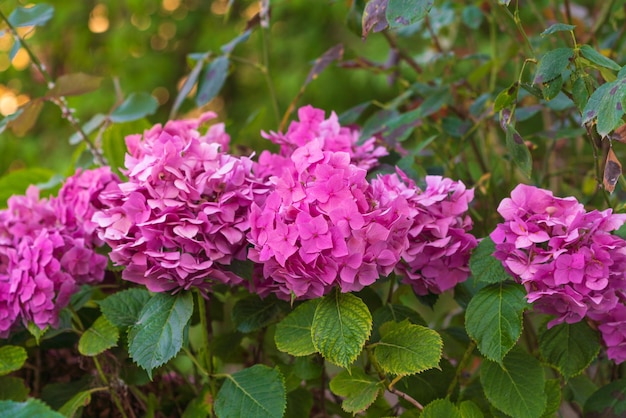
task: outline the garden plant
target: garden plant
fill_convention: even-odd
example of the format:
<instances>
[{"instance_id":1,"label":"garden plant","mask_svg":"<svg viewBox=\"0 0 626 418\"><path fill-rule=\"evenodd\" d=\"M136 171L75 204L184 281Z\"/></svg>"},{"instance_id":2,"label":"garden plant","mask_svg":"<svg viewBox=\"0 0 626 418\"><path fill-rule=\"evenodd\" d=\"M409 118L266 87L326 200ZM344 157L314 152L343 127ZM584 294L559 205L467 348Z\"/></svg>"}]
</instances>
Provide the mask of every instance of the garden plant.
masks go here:
<instances>
[{"instance_id":1,"label":"garden plant","mask_svg":"<svg viewBox=\"0 0 626 418\"><path fill-rule=\"evenodd\" d=\"M623 1L545 0L374 0L318 1L170 0L48 3L13 0L0 6L0 416L23 417L436 417L617 417L626 415L626 197L620 160L626 141L626 5Z\"/></svg>"}]
</instances>

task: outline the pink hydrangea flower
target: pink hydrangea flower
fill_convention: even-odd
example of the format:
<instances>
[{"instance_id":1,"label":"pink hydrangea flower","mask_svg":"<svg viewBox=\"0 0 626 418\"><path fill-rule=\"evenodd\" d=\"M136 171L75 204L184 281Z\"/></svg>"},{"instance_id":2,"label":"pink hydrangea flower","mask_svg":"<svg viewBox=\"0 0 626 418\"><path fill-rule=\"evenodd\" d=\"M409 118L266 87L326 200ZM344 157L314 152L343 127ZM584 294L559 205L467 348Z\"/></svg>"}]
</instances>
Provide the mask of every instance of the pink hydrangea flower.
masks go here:
<instances>
[{"instance_id":1,"label":"pink hydrangea flower","mask_svg":"<svg viewBox=\"0 0 626 418\"><path fill-rule=\"evenodd\" d=\"M401 252L407 245L407 233L410 223L408 207L399 201L388 207L379 207L374 198L373 189L366 179L366 170L351 163L350 154L345 151L323 151L323 139L308 134L303 130L297 135L308 142L295 149L289 160L283 162L281 174L270 178L274 188L263 205L252 204L249 240L253 246L249 253L250 260L262 264L255 279L255 291L263 296L275 292L281 299L320 297L337 285L344 292L360 290L376 281L382 275L387 276L399 260ZM317 123L315 118L310 124Z\"/></svg>"},{"instance_id":2,"label":"pink hydrangea flower","mask_svg":"<svg viewBox=\"0 0 626 418\"><path fill-rule=\"evenodd\" d=\"M103 279L107 262L106 257L95 252L95 247L101 243L95 237L94 225L90 221L91 215L98 209L105 207L107 203L101 197L103 191L118 183L118 178L106 168L79 171L67 180L60 190L59 196L48 199L39 199L39 190L32 185L24 196L14 196L9 199L7 209L0 211L0 337L6 337L10 331L20 325L26 326L31 322L40 328L57 325L59 312L69 303L70 298L80 285L97 283Z\"/></svg>"},{"instance_id":3,"label":"pink hydrangea flower","mask_svg":"<svg viewBox=\"0 0 626 418\"><path fill-rule=\"evenodd\" d=\"M573 323L589 318L601 324L599 328L609 349L609 357L620 362L626 359L626 347L618 337L619 332L614 329L622 319L626 297L626 241L610 233L620 227L626 220L626 214L613 214L611 210L587 212L575 198L557 198L549 191L526 185L519 185L512 191L511 196L500 203L498 210L505 220L489 235L496 245L494 256L502 262L505 269L524 285L527 291L527 299L539 311L556 317L548 323L549 327L562 322Z\"/></svg>"},{"instance_id":4,"label":"pink hydrangea flower","mask_svg":"<svg viewBox=\"0 0 626 418\"><path fill-rule=\"evenodd\" d=\"M381 176L373 182L375 197L382 207L397 204L401 201L408 206L412 223L408 233L408 245L402 252L403 261L396 266L395 271L404 277L404 282L410 284L418 295L430 293L441 293L452 288L457 284L466 280L470 273L468 264L471 252L477 245L477 239L469 233L472 227L472 221L467 212L474 195L472 189L467 190L463 183L439 176L426 176L426 188L422 190L399 170L398 173Z\"/></svg>"},{"instance_id":5,"label":"pink hydrangea flower","mask_svg":"<svg viewBox=\"0 0 626 418\"><path fill-rule=\"evenodd\" d=\"M229 139L222 124L214 125L202 134L198 127L216 114L206 113L196 120L171 121L163 126L157 125L141 134L126 137L128 152L125 162L128 181L120 184L116 191L109 193L108 198L117 201L116 206L95 213L92 219L102 228L99 235L112 249L109 257L116 265L125 266L122 276L126 280L145 285L152 291L173 291L195 287L208 291L213 283L239 284L244 280L226 269L234 260L244 260L246 256L246 234L249 228L249 207L255 201L264 198L268 187L255 175L256 165L247 157L238 158L225 152Z\"/></svg>"}]
</instances>

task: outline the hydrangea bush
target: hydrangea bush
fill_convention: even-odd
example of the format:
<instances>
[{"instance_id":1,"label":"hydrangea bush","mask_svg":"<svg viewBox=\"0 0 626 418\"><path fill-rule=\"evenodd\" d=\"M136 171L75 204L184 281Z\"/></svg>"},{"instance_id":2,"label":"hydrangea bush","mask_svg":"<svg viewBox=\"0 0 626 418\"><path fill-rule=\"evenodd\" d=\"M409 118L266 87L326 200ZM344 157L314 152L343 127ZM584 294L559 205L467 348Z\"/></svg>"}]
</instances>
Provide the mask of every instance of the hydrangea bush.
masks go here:
<instances>
[{"instance_id":1,"label":"hydrangea bush","mask_svg":"<svg viewBox=\"0 0 626 418\"><path fill-rule=\"evenodd\" d=\"M101 79L80 72L56 76L40 61L25 34L54 17L54 7L41 3L0 15L3 30L12 37L11 60L21 47L45 82L47 92L0 121L0 130L22 135L36 125L44 100L56 106L75 132L69 142L78 146L66 175L40 178L41 171L18 170L0 178L0 193L11 190L0 213L0 416L228 417L300 417L309 416L486 417L621 416L626 405L626 219L618 144L626 142L623 122L626 72L614 59L623 56L618 35L601 38L605 18L623 26L623 14L610 2L592 11L566 2L522 8L505 0L493 3L374 0L347 3L349 23L363 40L375 36L386 42L387 61L380 63L358 55L358 47L337 45L316 59L296 98L277 96L267 40L274 33L268 0L246 8L245 31L216 50L188 55L193 65L179 84L168 118L150 94L117 92L116 105L81 124L72 98L97 89ZM335 110L299 104L308 85L336 60L345 71L358 69L386 77L385 94L396 90L395 98L372 98L348 110L351 82L332 92ZM233 107L253 96L249 73L239 68L252 64L268 85L264 105L274 110L276 120L267 124L262 109L240 121ZM237 102L222 87L249 86ZM271 5L282 19L298 2ZM163 13L173 7L197 7L186 2L162 2ZM498 26L519 32L520 39L497 35ZM262 54L252 48L251 36L263 43ZM487 39L493 51L474 48ZM543 21L557 18L556 10L570 23ZM292 99L281 120L280 103Z\"/></svg>"}]
</instances>

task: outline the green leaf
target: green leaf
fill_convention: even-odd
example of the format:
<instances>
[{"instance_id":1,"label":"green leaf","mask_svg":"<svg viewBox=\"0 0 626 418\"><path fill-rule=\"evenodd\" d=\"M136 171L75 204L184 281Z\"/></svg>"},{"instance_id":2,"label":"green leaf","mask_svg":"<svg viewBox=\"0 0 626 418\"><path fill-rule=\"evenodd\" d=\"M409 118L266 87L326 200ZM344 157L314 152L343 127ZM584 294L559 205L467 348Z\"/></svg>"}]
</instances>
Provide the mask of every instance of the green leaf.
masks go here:
<instances>
[{"instance_id":1,"label":"green leaf","mask_svg":"<svg viewBox=\"0 0 626 418\"><path fill-rule=\"evenodd\" d=\"M626 78L622 77L612 82L606 83L602 85L594 91L583 110L583 119L582 123L584 124L594 119L597 119L596 130L601 137L605 137L612 131L619 126L623 124L622 117L624 113L624 107L622 102L626 93Z\"/></svg>"},{"instance_id":2,"label":"green leaf","mask_svg":"<svg viewBox=\"0 0 626 418\"><path fill-rule=\"evenodd\" d=\"M530 178L532 167L532 158L527 146L519 133L518 133L513 125L508 124L506 127L506 143L507 149L515 163L526 176Z\"/></svg>"},{"instance_id":3,"label":"green leaf","mask_svg":"<svg viewBox=\"0 0 626 418\"><path fill-rule=\"evenodd\" d=\"M10 345L0 347L0 376L5 375L14 371L21 369L26 360L28 356L26 351L23 347Z\"/></svg>"},{"instance_id":4,"label":"green leaf","mask_svg":"<svg viewBox=\"0 0 626 418\"><path fill-rule=\"evenodd\" d=\"M499 93L494 102L494 112L500 112L502 109L512 107L516 102L519 89L519 83L515 82L510 86Z\"/></svg>"},{"instance_id":5,"label":"green leaf","mask_svg":"<svg viewBox=\"0 0 626 418\"><path fill-rule=\"evenodd\" d=\"M560 383L558 379L548 379L545 383L545 391L547 399L547 403L546 407L541 416L543 418L551 418L555 416L559 410L561 405L561 390Z\"/></svg>"},{"instance_id":6,"label":"green leaf","mask_svg":"<svg viewBox=\"0 0 626 418\"><path fill-rule=\"evenodd\" d=\"M450 400L446 399L438 399L425 406L425 407L420 416L422 418L440 418L444 417L449 418L464 418L460 411Z\"/></svg>"},{"instance_id":7,"label":"green leaf","mask_svg":"<svg viewBox=\"0 0 626 418\"><path fill-rule=\"evenodd\" d=\"M427 404L438 398L445 398L448 394L448 389L450 385L455 378L456 372L456 368L450 364L450 362L443 357L438 368L430 369L420 373L404 377L394 386L398 389L412 397L423 405Z\"/></svg>"},{"instance_id":8,"label":"green leaf","mask_svg":"<svg viewBox=\"0 0 626 418\"><path fill-rule=\"evenodd\" d=\"M574 82L572 88L572 96L575 104L578 109L582 113L584 109L588 102L590 96L586 85L584 77L578 77Z\"/></svg>"},{"instance_id":9,"label":"green leaf","mask_svg":"<svg viewBox=\"0 0 626 418\"><path fill-rule=\"evenodd\" d=\"M121 174L120 169L125 167L125 158L127 151L125 137L134 134L141 134L152 126L147 120L142 118L138 120L124 123L117 123L107 127L102 136L102 151L109 165L116 173Z\"/></svg>"},{"instance_id":10,"label":"green leaf","mask_svg":"<svg viewBox=\"0 0 626 418\"><path fill-rule=\"evenodd\" d=\"M6 417L17 418L64 418L64 416L57 412L52 410L52 409L42 402L33 398L31 398L24 402L19 402L4 400L0 402L0 416Z\"/></svg>"},{"instance_id":11,"label":"green leaf","mask_svg":"<svg viewBox=\"0 0 626 418\"><path fill-rule=\"evenodd\" d=\"M365 373L363 369L357 367L353 367L349 370L343 370L330 381L330 390L335 394L345 398L342 404L342 408L346 411L354 414L365 410L375 401L379 394L384 388L381 382Z\"/></svg>"},{"instance_id":12,"label":"green leaf","mask_svg":"<svg viewBox=\"0 0 626 418\"><path fill-rule=\"evenodd\" d=\"M534 84L542 84L555 79L566 69L574 55L574 50L571 48L558 48L548 52L540 59L534 80Z\"/></svg>"},{"instance_id":13,"label":"green leaf","mask_svg":"<svg viewBox=\"0 0 626 418\"><path fill-rule=\"evenodd\" d=\"M88 405L91 401L91 394L94 390L88 390L86 391L81 391L75 395L69 400L59 409L59 413L63 414L66 417L71 418L75 417L80 408Z\"/></svg>"},{"instance_id":14,"label":"green leaf","mask_svg":"<svg viewBox=\"0 0 626 418\"><path fill-rule=\"evenodd\" d=\"M215 412L218 417L225 418L253 417L258 418L282 418L286 405L286 393L283 378L278 369L258 364L251 367L226 376L226 380L217 395L215 402Z\"/></svg>"},{"instance_id":15,"label":"green leaf","mask_svg":"<svg viewBox=\"0 0 626 418\"><path fill-rule=\"evenodd\" d=\"M311 332L314 347L325 358L331 362L340 366L346 368L357 358L370 334L372 326L372 318L367 306L361 299L349 293L341 293L338 289L323 298L318 305L314 315Z\"/></svg>"},{"instance_id":16,"label":"green leaf","mask_svg":"<svg viewBox=\"0 0 626 418\"><path fill-rule=\"evenodd\" d=\"M128 337L129 343L129 353L132 359L140 366L145 369L151 378L153 369L164 364L175 356L182 347L186 328L193 311L193 299L190 292L181 292L175 296L161 293L157 294L148 301L141 311L137 323L130 328Z\"/></svg>"},{"instance_id":17,"label":"green leaf","mask_svg":"<svg viewBox=\"0 0 626 418\"><path fill-rule=\"evenodd\" d=\"M26 400L29 394L29 390L26 386L23 379L12 376L0 376L0 400L10 400L18 402L22 402Z\"/></svg>"},{"instance_id":18,"label":"green leaf","mask_svg":"<svg viewBox=\"0 0 626 418\"><path fill-rule=\"evenodd\" d=\"M305 356L316 352L317 351L313 343L311 330L315 313L320 300L314 299L303 303L286 316L282 321L277 324L275 335L275 342L279 350L294 356Z\"/></svg>"},{"instance_id":19,"label":"green leaf","mask_svg":"<svg viewBox=\"0 0 626 418\"><path fill-rule=\"evenodd\" d=\"M43 329L40 328L32 322L29 322L27 328L27 329L31 335L35 338L36 344L39 345L40 341L44 334L49 330L49 326L47 326Z\"/></svg>"},{"instance_id":20,"label":"green leaf","mask_svg":"<svg viewBox=\"0 0 626 418\"><path fill-rule=\"evenodd\" d=\"M464 7L462 13L462 17L463 23L471 29L475 30L479 28L482 23L484 19L483 13L477 6L473 5L469 5Z\"/></svg>"},{"instance_id":21,"label":"green leaf","mask_svg":"<svg viewBox=\"0 0 626 418\"><path fill-rule=\"evenodd\" d=\"M621 66L611 59L603 55L595 49L588 45L581 45L580 49L582 56L598 66L607 68L618 72L621 68Z\"/></svg>"},{"instance_id":22,"label":"green leaf","mask_svg":"<svg viewBox=\"0 0 626 418\"><path fill-rule=\"evenodd\" d=\"M158 103L156 99L148 93L141 92L139 93L131 93L124 102L111 113L109 117L111 121L116 123L133 121L155 113L158 107Z\"/></svg>"},{"instance_id":23,"label":"green leaf","mask_svg":"<svg viewBox=\"0 0 626 418\"><path fill-rule=\"evenodd\" d=\"M583 372L596 357L601 347L598 337L597 332L591 329L586 322L580 322L573 324L561 323L540 333L539 338L539 348L541 355L548 363L559 371L567 380Z\"/></svg>"},{"instance_id":24,"label":"green leaf","mask_svg":"<svg viewBox=\"0 0 626 418\"><path fill-rule=\"evenodd\" d=\"M116 346L119 338L119 331L117 327L108 321L105 316L100 316L85 332L79 339L78 349L81 354L87 356L94 356L103 352L112 347Z\"/></svg>"},{"instance_id":25,"label":"green leaf","mask_svg":"<svg viewBox=\"0 0 626 418\"><path fill-rule=\"evenodd\" d=\"M586 402L591 396L594 393L598 390L598 386L585 374L580 374L567 381L563 391L563 396L565 400L576 403L582 408Z\"/></svg>"},{"instance_id":26,"label":"green leaf","mask_svg":"<svg viewBox=\"0 0 626 418\"><path fill-rule=\"evenodd\" d=\"M134 288L115 293L109 296L105 299L98 302L101 310L105 317L114 325L121 328L133 325L137 322L141 311L144 307L150 298L150 294L147 290L143 289Z\"/></svg>"},{"instance_id":27,"label":"green leaf","mask_svg":"<svg viewBox=\"0 0 626 418\"><path fill-rule=\"evenodd\" d=\"M562 23L555 23L549 27L540 34L543 37L559 32L566 31L572 31L574 30L576 26Z\"/></svg>"},{"instance_id":28,"label":"green leaf","mask_svg":"<svg viewBox=\"0 0 626 418\"><path fill-rule=\"evenodd\" d=\"M199 395L190 402L187 406L181 418L205 418L211 414L213 401L209 388L205 386Z\"/></svg>"},{"instance_id":29,"label":"green leaf","mask_svg":"<svg viewBox=\"0 0 626 418\"><path fill-rule=\"evenodd\" d=\"M471 401L464 401L459 404L459 409L463 418L483 418L484 416L479 406L475 403Z\"/></svg>"},{"instance_id":30,"label":"green leaf","mask_svg":"<svg viewBox=\"0 0 626 418\"><path fill-rule=\"evenodd\" d=\"M485 359L481 366L480 380L483 386L485 394L491 404L508 415L518 418L535 418L540 416L546 408L547 400L545 389L545 379L542 366L536 358L520 349L514 349L503 360L502 365Z\"/></svg>"},{"instance_id":31,"label":"green leaf","mask_svg":"<svg viewBox=\"0 0 626 418\"><path fill-rule=\"evenodd\" d=\"M408 319L413 324L426 326L426 323L419 313L407 306L396 304L387 304L373 312L373 329L370 341L375 342L380 339L380 332L379 328L385 323L390 321L401 322L405 319Z\"/></svg>"},{"instance_id":32,"label":"green leaf","mask_svg":"<svg viewBox=\"0 0 626 418\"><path fill-rule=\"evenodd\" d=\"M300 387L287 394L287 405L284 418L299 418L311 416L311 411L314 403L313 396L310 390Z\"/></svg>"},{"instance_id":33,"label":"green leaf","mask_svg":"<svg viewBox=\"0 0 626 418\"><path fill-rule=\"evenodd\" d=\"M374 344L374 354L382 369L389 373L397 375L408 375L418 373L438 366L442 353L443 342L439 334L435 331L419 325L411 324L407 319L399 323L388 321L381 329L381 338L379 342Z\"/></svg>"},{"instance_id":34,"label":"green leaf","mask_svg":"<svg viewBox=\"0 0 626 418\"><path fill-rule=\"evenodd\" d=\"M515 344L522 332L522 313L529 306L526 302L524 289L521 285L515 284L498 283L482 289L471 299L466 312L466 329L471 338L475 340L480 351L486 357L500 363L504 357Z\"/></svg>"},{"instance_id":35,"label":"green leaf","mask_svg":"<svg viewBox=\"0 0 626 418\"><path fill-rule=\"evenodd\" d=\"M23 112L23 106L22 108L18 108L17 111L7 116L1 120L0 121L0 133L3 133L6 129L10 127L13 122L14 121L20 117Z\"/></svg>"},{"instance_id":36,"label":"green leaf","mask_svg":"<svg viewBox=\"0 0 626 418\"><path fill-rule=\"evenodd\" d=\"M51 89L45 96L49 97L72 96L79 95L96 90L100 87L102 77L94 76L79 72L79 73L68 74L60 76L55 82L54 88Z\"/></svg>"},{"instance_id":37,"label":"green leaf","mask_svg":"<svg viewBox=\"0 0 626 418\"><path fill-rule=\"evenodd\" d=\"M268 298L262 299L257 295L250 295L249 297L239 300L234 306L232 312L232 318L238 331L244 333L249 333L257 330L269 325L280 311L280 307L276 299Z\"/></svg>"},{"instance_id":38,"label":"green leaf","mask_svg":"<svg viewBox=\"0 0 626 418\"><path fill-rule=\"evenodd\" d=\"M626 379L620 379L612 382L607 385L602 387L592 394L587 400L584 405L584 416L593 417L622 417L626 415Z\"/></svg>"},{"instance_id":39,"label":"green leaf","mask_svg":"<svg viewBox=\"0 0 626 418\"><path fill-rule=\"evenodd\" d=\"M205 67L206 68L200 80L196 100L196 106L203 106L216 96L219 92L224 84L227 77L230 63L228 56L222 55L217 58Z\"/></svg>"},{"instance_id":40,"label":"green leaf","mask_svg":"<svg viewBox=\"0 0 626 418\"><path fill-rule=\"evenodd\" d=\"M225 54L229 54L233 51L235 47L241 43L245 42L249 39L251 32L249 28L229 42L221 47L221 51Z\"/></svg>"},{"instance_id":41,"label":"green leaf","mask_svg":"<svg viewBox=\"0 0 626 418\"><path fill-rule=\"evenodd\" d=\"M386 14L387 20L391 28L398 28L412 24L426 17L433 5L433 0L389 0L387 7Z\"/></svg>"},{"instance_id":42,"label":"green leaf","mask_svg":"<svg viewBox=\"0 0 626 418\"><path fill-rule=\"evenodd\" d=\"M502 265L502 263L493 256L495 249L495 244L488 235L487 237L483 238L476 248L473 251L470 258L469 264L472 275L477 281L485 283L498 283L503 282L511 278Z\"/></svg>"},{"instance_id":43,"label":"green leaf","mask_svg":"<svg viewBox=\"0 0 626 418\"><path fill-rule=\"evenodd\" d=\"M54 8L50 5L43 3L41 3L29 8L24 8L20 7L15 9L10 15L8 19L12 26L16 27L33 26L39 26L43 25L53 17L54 13Z\"/></svg>"},{"instance_id":44,"label":"green leaf","mask_svg":"<svg viewBox=\"0 0 626 418\"><path fill-rule=\"evenodd\" d=\"M210 53L205 53L193 58L198 60L197 61L189 75L188 75L175 100L170 113L170 119L173 119L185 99L189 94L196 83L202 69L204 65L204 61L209 57Z\"/></svg>"}]
</instances>

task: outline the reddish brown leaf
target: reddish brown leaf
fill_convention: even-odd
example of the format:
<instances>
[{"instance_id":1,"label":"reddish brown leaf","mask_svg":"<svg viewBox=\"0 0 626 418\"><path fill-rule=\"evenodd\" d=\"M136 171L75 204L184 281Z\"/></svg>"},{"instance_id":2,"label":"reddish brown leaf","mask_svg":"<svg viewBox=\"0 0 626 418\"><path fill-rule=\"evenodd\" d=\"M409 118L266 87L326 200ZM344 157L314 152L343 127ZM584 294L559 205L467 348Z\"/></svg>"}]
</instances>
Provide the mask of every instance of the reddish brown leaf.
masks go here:
<instances>
[{"instance_id":1,"label":"reddish brown leaf","mask_svg":"<svg viewBox=\"0 0 626 418\"><path fill-rule=\"evenodd\" d=\"M39 98L30 101L23 106L21 114L16 118L10 122L8 126L12 129L16 136L22 136L28 132L32 128L36 121L43 106L43 100Z\"/></svg>"},{"instance_id":2,"label":"reddish brown leaf","mask_svg":"<svg viewBox=\"0 0 626 418\"><path fill-rule=\"evenodd\" d=\"M370 0L367 4L364 10L362 20L362 38L365 39L370 31L376 33L385 29L389 26L386 16L386 12L389 0Z\"/></svg>"},{"instance_id":3,"label":"reddish brown leaf","mask_svg":"<svg viewBox=\"0 0 626 418\"><path fill-rule=\"evenodd\" d=\"M624 124L614 130L613 134L611 134L611 139L622 143L626 143L626 124Z\"/></svg>"},{"instance_id":4,"label":"reddish brown leaf","mask_svg":"<svg viewBox=\"0 0 626 418\"><path fill-rule=\"evenodd\" d=\"M342 58L344 50L342 44L338 44L328 50L320 57L316 59L313 67L309 73L305 82L304 86L308 85L312 80L316 79L319 74L331 63L336 60L340 60Z\"/></svg>"},{"instance_id":5,"label":"reddish brown leaf","mask_svg":"<svg viewBox=\"0 0 626 418\"><path fill-rule=\"evenodd\" d=\"M612 148L609 148L606 159L605 163L603 184L605 188L609 193L613 192L620 176L622 172L622 168L621 164L617 158Z\"/></svg>"},{"instance_id":6,"label":"reddish brown leaf","mask_svg":"<svg viewBox=\"0 0 626 418\"><path fill-rule=\"evenodd\" d=\"M50 90L46 96L47 97L73 96L83 94L98 89L103 78L82 73L74 73L60 76L56 81L54 87Z\"/></svg>"}]
</instances>

